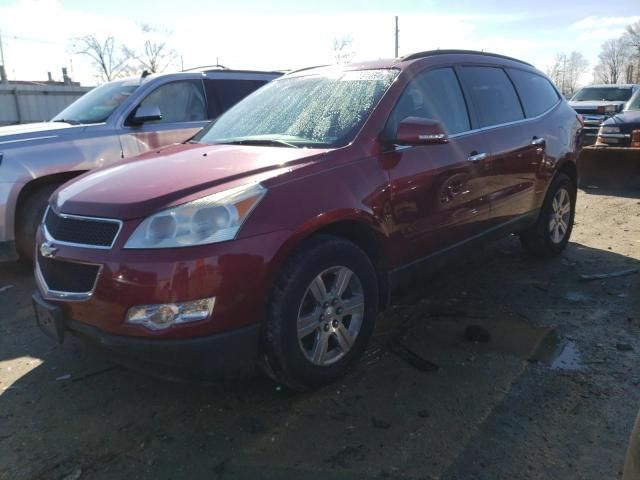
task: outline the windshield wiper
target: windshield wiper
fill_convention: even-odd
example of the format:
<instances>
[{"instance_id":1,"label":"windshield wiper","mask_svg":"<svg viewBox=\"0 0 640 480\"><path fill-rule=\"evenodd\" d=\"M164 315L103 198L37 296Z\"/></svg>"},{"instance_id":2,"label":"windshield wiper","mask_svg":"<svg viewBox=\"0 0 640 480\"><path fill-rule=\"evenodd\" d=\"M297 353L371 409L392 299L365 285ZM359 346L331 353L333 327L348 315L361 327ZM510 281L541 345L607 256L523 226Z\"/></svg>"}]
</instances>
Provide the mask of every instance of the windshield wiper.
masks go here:
<instances>
[{"instance_id":1,"label":"windshield wiper","mask_svg":"<svg viewBox=\"0 0 640 480\"><path fill-rule=\"evenodd\" d=\"M60 123L67 123L73 125L79 125L82 123L76 120L64 119L56 119L58 120L53 120L53 122Z\"/></svg>"},{"instance_id":2,"label":"windshield wiper","mask_svg":"<svg viewBox=\"0 0 640 480\"><path fill-rule=\"evenodd\" d=\"M240 139L236 140L232 140L220 142L218 143L223 144L246 145L254 145L258 146L262 145L269 146L277 146L293 148L301 148L300 146L282 140L274 139Z\"/></svg>"}]
</instances>

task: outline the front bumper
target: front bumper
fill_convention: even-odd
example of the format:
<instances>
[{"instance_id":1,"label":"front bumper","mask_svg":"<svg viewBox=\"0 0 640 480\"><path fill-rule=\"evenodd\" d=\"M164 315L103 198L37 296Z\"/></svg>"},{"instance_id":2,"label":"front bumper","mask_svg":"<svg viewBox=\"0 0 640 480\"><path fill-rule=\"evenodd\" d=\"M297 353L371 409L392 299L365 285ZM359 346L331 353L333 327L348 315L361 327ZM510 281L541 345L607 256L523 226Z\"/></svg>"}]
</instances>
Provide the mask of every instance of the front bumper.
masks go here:
<instances>
[{"instance_id":1,"label":"front bumper","mask_svg":"<svg viewBox=\"0 0 640 480\"><path fill-rule=\"evenodd\" d=\"M254 371L257 357L260 331L259 325L254 325L210 336L186 339L170 340L160 340L112 335L86 323L67 319L62 316L63 334L70 333L107 354L109 358L130 368L166 378L193 380L231 379L243 374L249 374ZM34 295L34 302L45 302L37 291Z\"/></svg>"},{"instance_id":2,"label":"front bumper","mask_svg":"<svg viewBox=\"0 0 640 480\"><path fill-rule=\"evenodd\" d=\"M23 186L21 183L7 182L0 181L0 243L6 242L7 245L14 240L14 235L15 209L19 193Z\"/></svg>"},{"instance_id":3,"label":"front bumper","mask_svg":"<svg viewBox=\"0 0 640 480\"><path fill-rule=\"evenodd\" d=\"M63 267L57 274L69 277L76 274L79 268L64 268L87 264L100 267L92 289L80 298L59 296L59 287L53 294L37 275L37 285L40 293L46 300L62 309L66 318L93 326L110 335L156 339L183 339L208 336L260 323L264 318L273 272L277 266L276 257L291 232L281 231L217 244L183 248L148 250L126 250L117 245L112 249L93 249L49 241L55 250L54 261ZM205 320L177 325L162 331L152 331L142 326L125 323L126 312L133 306L184 302L212 297L216 298L212 315ZM37 245L41 246L45 239L40 228L37 238ZM38 266L42 259L38 254L36 260Z\"/></svg>"}]
</instances>

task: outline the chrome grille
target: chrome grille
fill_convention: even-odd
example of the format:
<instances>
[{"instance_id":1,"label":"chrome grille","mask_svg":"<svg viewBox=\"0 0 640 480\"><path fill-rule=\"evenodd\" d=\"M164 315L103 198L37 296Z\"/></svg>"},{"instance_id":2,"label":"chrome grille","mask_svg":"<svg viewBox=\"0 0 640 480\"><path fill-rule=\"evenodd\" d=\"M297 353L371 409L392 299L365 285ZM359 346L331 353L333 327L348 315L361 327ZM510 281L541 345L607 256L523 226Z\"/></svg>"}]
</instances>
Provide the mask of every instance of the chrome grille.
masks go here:
<instances>
[{"instance_id":1,"label":"chrome grille","mask_svg":"<svg viewBox=\"0 0 640 480\"><path fill-rule=\"evenodd\" d=\"M85 217L73 215L57 214L52 208L48 208L44 220L44 224L47 236L58 242L76 245L107 249L111 248L121 228L121 222L117 220Z\"/></svg>"}]
</instances>

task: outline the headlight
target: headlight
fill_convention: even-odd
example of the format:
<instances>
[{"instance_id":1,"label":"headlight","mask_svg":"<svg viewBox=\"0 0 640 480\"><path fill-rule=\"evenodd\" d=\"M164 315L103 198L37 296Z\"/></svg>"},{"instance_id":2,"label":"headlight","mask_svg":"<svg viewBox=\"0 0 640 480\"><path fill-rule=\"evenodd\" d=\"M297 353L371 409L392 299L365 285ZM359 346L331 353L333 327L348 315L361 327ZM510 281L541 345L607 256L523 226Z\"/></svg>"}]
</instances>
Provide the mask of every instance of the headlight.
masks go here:
<instances>
[{"instance_id":1,"label":"headlight","mask_svg":"<svg viewBox=\"0 0 640 480\"><path fill-rule=\"evenodd\" d=\"M615 126L602 126L600 129L600 133L618 133L620 132L620 128Z\"/></svg>"},{"instance_id":2,"label":"headlight","mask_svg":"<svg viewBox=\"0 0 640 480\"><path fill-rule=\"evenodd\" d=\"M145 249L183 247L221 242L233 239L248 216L266 193L266 189L259 184L250 184L217 193L185 204L161 211L145 219L136 229L126 243L125 248L136 249Z\"/></svg>"}]
</instances>

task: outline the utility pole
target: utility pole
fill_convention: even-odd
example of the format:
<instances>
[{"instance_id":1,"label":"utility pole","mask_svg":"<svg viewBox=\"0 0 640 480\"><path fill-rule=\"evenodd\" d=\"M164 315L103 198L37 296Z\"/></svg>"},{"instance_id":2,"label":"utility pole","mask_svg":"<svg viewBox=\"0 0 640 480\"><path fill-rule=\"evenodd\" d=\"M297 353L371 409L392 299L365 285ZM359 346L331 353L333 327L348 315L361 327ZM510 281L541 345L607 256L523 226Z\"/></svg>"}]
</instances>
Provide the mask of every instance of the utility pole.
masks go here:
<instances>
[{"instance_id":1,"label":"utility pole","mask_svg":"<svg viewBox=\"0 0 640 480\"><path fill-rule=\"evenodd\" d=\"M399 35L398 20L398 16L395 16L395 57L396 59L399 55Z\"/></svg>"},{"instance_id":2,"label":"utility pole","mask_svg":"<svg viewBox=\"0 0 640 480\"><path fill-rule=\"evenodd\" d=\"M6 71L6 67L5 63L3 47L2 38L2 33L0 29L0 82L3 83L8 83L8 81Z\"/></svg>"}]
</instances>

